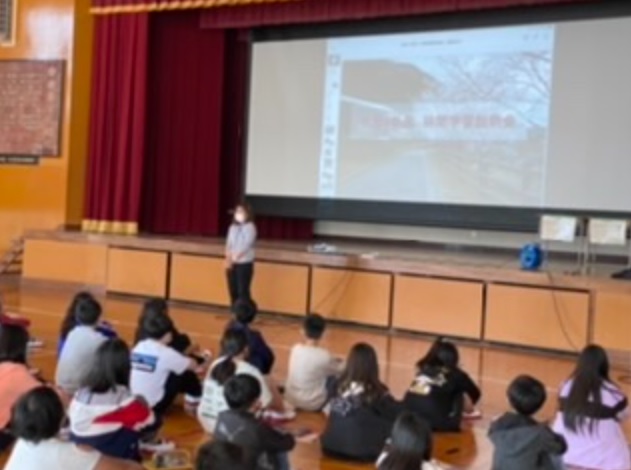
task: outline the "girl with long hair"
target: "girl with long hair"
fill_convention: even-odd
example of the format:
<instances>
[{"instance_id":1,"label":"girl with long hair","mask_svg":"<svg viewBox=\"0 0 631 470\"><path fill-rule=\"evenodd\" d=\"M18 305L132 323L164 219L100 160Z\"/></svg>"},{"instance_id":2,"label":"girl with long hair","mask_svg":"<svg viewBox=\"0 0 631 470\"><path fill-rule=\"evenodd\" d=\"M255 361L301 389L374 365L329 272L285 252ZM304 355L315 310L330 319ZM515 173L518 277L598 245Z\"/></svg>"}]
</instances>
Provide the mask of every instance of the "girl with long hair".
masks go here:
<instances>
[{"instance_id":1,"label":"girl with long hair","mask_svg":"<svg viewBox=\"0 0 631 470\"><path fill-rule=\"evenodd\" d=\"M481 396L480 390L470 377L459 366L459 352L453 343L438 338L424 357L417 362L416 369L416 375L404 398L404 404L407 409L427 420L434 431L445 432L459 432L464 414L473 411Z\"/></svg>"},{"instance_id":2,"label":"girl with long hair","mask_svg":"<svg viewBox=\"0 0 631 470\"><path fill-rule=\"evenodd\" d=\"M441 470L440 466L432 460L432 438L430 426L423 420L411 412L403 412L397 419L393 427L391 436L377 464L378 470Z\"/></svg>"},{"instance_id":3,"label":"girl with long hair","mask_svg":"<svg viewBox=\"0 0 631 470\"><path fill-rule=\"evenodd\" d=\"M564 437L568 445L568 450L564 456L564 462L568 465L603 470L626 470L631 468L631 458L628 444L620 423L626 416L628 405L627 397L610 378L609 369L609 362L605 349L596 345L589 345L581 352L575 369L568 380L562 385L559 396L560 408L555 420L553 430Z\"/></svg>"},{"instance_id":4,"label":"girl with long hair","mask_svg":"<svg viewBox=\"0 0 631 470\"><path fill-rule=\"evenodd\" d=\"M324 453L333 457L364 462L375 461L382 451L384 444L390 433L394 422L398 414L402 409L400 404L391 396L387 387L380 381L377 355L373 347L365 343L357 343L350 351L346 362L346 366L335 389L335 393L329 405L329 418L326 429L321 437L322 449Z\"/></svg>"}]
</instances>

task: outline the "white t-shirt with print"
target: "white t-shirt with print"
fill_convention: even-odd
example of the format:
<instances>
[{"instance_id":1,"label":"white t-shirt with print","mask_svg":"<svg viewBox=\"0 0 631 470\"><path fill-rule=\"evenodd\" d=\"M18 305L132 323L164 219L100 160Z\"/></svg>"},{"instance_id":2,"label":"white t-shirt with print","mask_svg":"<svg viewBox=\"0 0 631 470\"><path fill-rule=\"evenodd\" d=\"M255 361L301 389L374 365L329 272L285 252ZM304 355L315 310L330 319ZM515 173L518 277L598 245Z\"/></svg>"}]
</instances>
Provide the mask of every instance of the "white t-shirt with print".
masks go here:
<instances>
[{"instance_id":1,"label":"white t-shirt with print","mask_svg":"<svg viewBox=\"0 0 631 470\"><path fill-rule=\"evenodd\" d=\"M204 381L202 398L198 410L198 418L207 433L213 433L215 428L216 422L219 414L228 409L224 394L224 387L214 380L211 375L215 366L225 360L225 358L219 358L212 364ZM235 360L236 364L235 375L240 374L250 375L258 380L261 386L261 403L263 407L268 407L271 403L273 399L272 393L264 377L258 369L245 361Z\"/></svg>"},{"instance_id":2,"label":"white t-shirt with print","mask_svg":"<svg viewBox=\"0 0 631 470\"><path fill-rule=\"evenodd\" d=\"M170 374L180 375L188 369L191 362L190 358L162 343L152 339L146 339L139 342L132 350L132 370L130 380L130 387L133 394L143 396L151 407L155 406L164 398L166 383Z\"/></svg>"}]
</instances>

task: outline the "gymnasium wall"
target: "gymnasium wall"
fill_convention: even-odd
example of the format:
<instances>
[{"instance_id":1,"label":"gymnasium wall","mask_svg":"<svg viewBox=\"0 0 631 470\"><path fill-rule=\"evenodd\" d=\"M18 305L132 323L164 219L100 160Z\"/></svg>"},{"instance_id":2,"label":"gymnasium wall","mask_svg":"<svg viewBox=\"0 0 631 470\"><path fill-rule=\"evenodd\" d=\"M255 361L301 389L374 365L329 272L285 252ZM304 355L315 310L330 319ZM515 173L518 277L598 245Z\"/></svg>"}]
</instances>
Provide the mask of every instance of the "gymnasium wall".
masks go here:
<instances>
[{"instance_id":1,"label":"gymnasium wall","mask_svg":"<svg viewBox=\"0 0 631 470\"><path fill-rule=\"evenodd\" d=\"M0 47L0 60L59 59L66 60L61 151L60 157L42 158L39 166L0 166L0 253L4 252L12 240L28 229L53 228L65 224L79 224L82 215L85 171L87 147L92 37L92 20L88 11L88 0L21 0L17 2L16 39L14 46Z\"/></svg>"}]
</instances>

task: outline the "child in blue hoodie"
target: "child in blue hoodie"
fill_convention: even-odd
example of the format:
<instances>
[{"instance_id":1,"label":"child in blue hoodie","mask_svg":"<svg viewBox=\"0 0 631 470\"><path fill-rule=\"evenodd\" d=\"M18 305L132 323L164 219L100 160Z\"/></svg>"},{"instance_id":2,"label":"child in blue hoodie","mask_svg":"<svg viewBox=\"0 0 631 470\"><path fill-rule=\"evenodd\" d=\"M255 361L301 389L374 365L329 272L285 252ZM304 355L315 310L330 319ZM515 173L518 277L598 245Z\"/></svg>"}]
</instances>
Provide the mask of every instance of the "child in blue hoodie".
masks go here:
<instances>
[{"instance_id":1,"label":"child in blue hoodie","mask_svg":"<svg viewBox=\"0 0 631 470\"><path fill-rule=\"evenodd\" d=\"M275 355L259 331L251 328L250 325L254 320L258 312L257 305L253 300L245 299L241 299L236 301L232 307L232 311L234 315L234 320L228 325L227 329L235 329L244 331L248 341L248 354L247 361L258 369L264 375L269 375L275 362Z\"/></svg>"}]
</instances>

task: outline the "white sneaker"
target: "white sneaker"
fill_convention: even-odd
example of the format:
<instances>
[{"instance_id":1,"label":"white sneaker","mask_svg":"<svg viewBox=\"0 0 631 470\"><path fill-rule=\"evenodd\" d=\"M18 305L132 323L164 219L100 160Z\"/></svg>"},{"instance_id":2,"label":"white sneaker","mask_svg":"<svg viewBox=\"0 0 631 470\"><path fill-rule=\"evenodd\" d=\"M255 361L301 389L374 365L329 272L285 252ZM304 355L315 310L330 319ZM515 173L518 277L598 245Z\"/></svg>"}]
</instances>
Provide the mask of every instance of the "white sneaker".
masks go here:
<instances>
[{"instance_id":1,"label":"white sneaker","mask_svg":"<svg viewBox=\"0 0 631 470\"><path fill-rule=\"evenodd\" d=\"M211 361L213 357L213 353L210 350L206 349L201 352L201 357L205 359L208 363L209 362Z\"/></svg>"},{"instance_id":2,"label":"white sneaker","mask_svg":"<svg viewBox=\"0 0 631 470\"><path fill-rule=\"evenodd\" d=\"M189 395L185 395L184 397L184 401L186 405L194 406L198 406L199 405L201 401L201 397L196 397Z\"/></svg>"},{"instance_id":3,"label":"white sneaker","mask_svg":"<svg viewBox=\"0 0 631 470\"><path fill-rule=\"evenodd\" d=\"M463 419L468 420L474 420L481 419L482 417L482 412L478 409L477 408L472 411L468 412L463 412Z\"/></svg>"},{"instance_id":4,"label":"white sneaker","mask_svg":"<svg viewBox=\"0 0 631 470\"><path fill-rule=\"evenodd\" d=\"M38 349L43 347L45 343L41 340L36 338L30 338L28 341L27 345L28 349Z\"/></svg>"},{"instance_id":5,"label":"white sneaker","mask_svg":"<svg viewBox=\"0 0 631 470\"><path fill-rule=\"evenodd\" d=\"M274 421L289 421L295 419L296 415L295 410L285 410L281 412L273 410L265 410L263 414L263 418L267 420Z\"/></svg>"},{"instance_id":6,"label":"white sneaker","mask_svg":"<svg viewBox=\"0 0 631 470\"><path fill-rule=\"evenodd\" d=\"M174 442L163 439L156 439L158 440L147 442L140 442L139 447L142 452L153 453L169 452L174 450L176 447Z\"/></svg>"},{"instance_id":7,"label":"white sneaker","mask_svg":"<svg viewBox=\"0 0 631 470\"><path fill-rule=\"evenodd\" d=\"M184 400L184 411L189 414L194 416L196 413L201 401L201 397L194 397L187 395L185 395Z\"/></svg>"}]
</instances>

